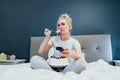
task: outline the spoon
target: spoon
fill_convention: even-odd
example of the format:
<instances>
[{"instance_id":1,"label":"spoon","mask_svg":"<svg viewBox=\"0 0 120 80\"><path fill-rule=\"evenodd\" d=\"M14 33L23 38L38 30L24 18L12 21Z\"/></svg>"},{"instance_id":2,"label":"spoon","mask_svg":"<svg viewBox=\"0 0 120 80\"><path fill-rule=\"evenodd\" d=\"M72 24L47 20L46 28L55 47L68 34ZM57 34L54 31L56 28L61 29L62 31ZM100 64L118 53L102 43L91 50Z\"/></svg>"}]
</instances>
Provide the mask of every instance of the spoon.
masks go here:
<instances>
[{"instance_id":1,"label":"spoon","mask_svg":"<svg viewBox=\"0 0 120 80\"><path fill-rule=\"evenodd\" d=\"M60 31L61 30L53 31L55 30L51 30L52 32L59 33Z\"/></svg>"}]
</instances>

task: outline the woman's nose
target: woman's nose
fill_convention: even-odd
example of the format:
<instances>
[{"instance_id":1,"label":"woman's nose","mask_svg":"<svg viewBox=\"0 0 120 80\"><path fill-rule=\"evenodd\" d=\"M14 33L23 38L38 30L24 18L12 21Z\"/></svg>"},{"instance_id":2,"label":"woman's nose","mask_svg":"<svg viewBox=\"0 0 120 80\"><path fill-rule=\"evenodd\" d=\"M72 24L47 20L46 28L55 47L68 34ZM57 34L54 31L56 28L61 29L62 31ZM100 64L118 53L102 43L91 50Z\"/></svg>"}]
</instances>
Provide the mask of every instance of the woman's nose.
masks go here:
<instances>
[{"instance_id":1,"label":"woman's nose","mask_svg":"<svg viewBox=\"0 0 120 80\"><path fill-rule=\"evenodd\" d=\"M65 27L61 25L59 28L59 29L63 29Z\"/></svg>"}]
</instances>

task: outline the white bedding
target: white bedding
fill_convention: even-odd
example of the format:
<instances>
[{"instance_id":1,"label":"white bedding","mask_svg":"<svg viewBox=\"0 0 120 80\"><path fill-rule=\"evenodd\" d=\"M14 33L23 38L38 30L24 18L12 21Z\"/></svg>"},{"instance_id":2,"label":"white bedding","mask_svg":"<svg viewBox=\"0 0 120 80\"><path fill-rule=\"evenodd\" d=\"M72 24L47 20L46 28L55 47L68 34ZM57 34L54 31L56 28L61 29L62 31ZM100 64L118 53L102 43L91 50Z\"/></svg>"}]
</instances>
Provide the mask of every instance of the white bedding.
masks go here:
<instances>
[{"instance_id":1,"label":"white bedding","mask_svg":"<svg viewBox=\"0 0 120 80\"><path fill-rule=\"evenodd\" d=\"M83 71L79 74L77 74L73 72L68 72L64 74L63 73L59 73L54 71L45 70L41 69L34 70L30 68L30 64L29 63L14 65L0 65L0 80L120 80L120 67L116 66L109 65L108 63L103 60L98 60L98 61L90 63L87 64L87 69Z\"/></svg>"}]
</instances>

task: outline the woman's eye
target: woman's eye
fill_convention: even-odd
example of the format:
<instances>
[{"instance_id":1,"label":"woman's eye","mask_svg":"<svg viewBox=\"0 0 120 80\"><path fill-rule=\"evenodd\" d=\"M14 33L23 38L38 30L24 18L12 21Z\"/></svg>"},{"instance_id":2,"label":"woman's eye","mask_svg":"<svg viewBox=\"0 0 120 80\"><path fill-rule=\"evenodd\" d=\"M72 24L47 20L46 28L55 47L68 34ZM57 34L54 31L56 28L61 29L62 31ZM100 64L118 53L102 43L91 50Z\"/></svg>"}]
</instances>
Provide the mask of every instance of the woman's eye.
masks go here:
<instances>
[{"instance_id":1,"label":"woman's eye","mask_svg":"<svg viewBox=\"0 0 120 80\"><path fill-rule=\"evenodd\" d=\"M65 24L66 23L62 23L60 24L64 26Z\"/></svg>"},{"instance_id":2,"label":"woman's eye","mask_svg":"<svg viewBox=\"0 0 120 80\"><path fill-rule=\"evenodd\" d=\"M56 26L60 27L61 25L64 26L66 24L62 22L63 23L61 23Z\"/></svg>"},{"instance_id":3,"label":"woman's eye","mask_svg":"<svg viewBox=\"0 0 120 80\"><path fill-rule=\"evenodd\" d=\"M60 24L58 24L58 27L60 27Z\"/></svg>"}]
</instances>

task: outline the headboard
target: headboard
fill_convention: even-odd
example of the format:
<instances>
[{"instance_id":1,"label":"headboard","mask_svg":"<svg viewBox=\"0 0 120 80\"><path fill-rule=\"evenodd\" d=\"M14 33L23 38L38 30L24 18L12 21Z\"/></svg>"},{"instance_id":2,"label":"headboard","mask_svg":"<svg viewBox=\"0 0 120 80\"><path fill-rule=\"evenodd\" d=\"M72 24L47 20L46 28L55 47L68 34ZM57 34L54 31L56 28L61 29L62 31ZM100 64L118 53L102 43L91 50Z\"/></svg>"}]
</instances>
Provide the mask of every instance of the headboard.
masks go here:
<instances>
[{"instance_id":1,"label":"headboard","mask_svg":"<svg viewBox=\"0 0 120 80\"><path fill-rule=\"evenodd\" d=\"M81 45L81 49L84 54L85 52L85 58L87 62L91 62L96 61L99 59L102 59L108 62L112 62L112 53L111 42L111 38L110 34L100 34L98 35L73 35L72 37L77 39L80 43ZM40 45L42 42L44 38L45 37L31 37L30 46L30 58L34 55L39 55L38 50L39 50ZM43 55L40 55L41 56L46 59L47 59L47 53Z\"/></svg>"}]
</instances>

